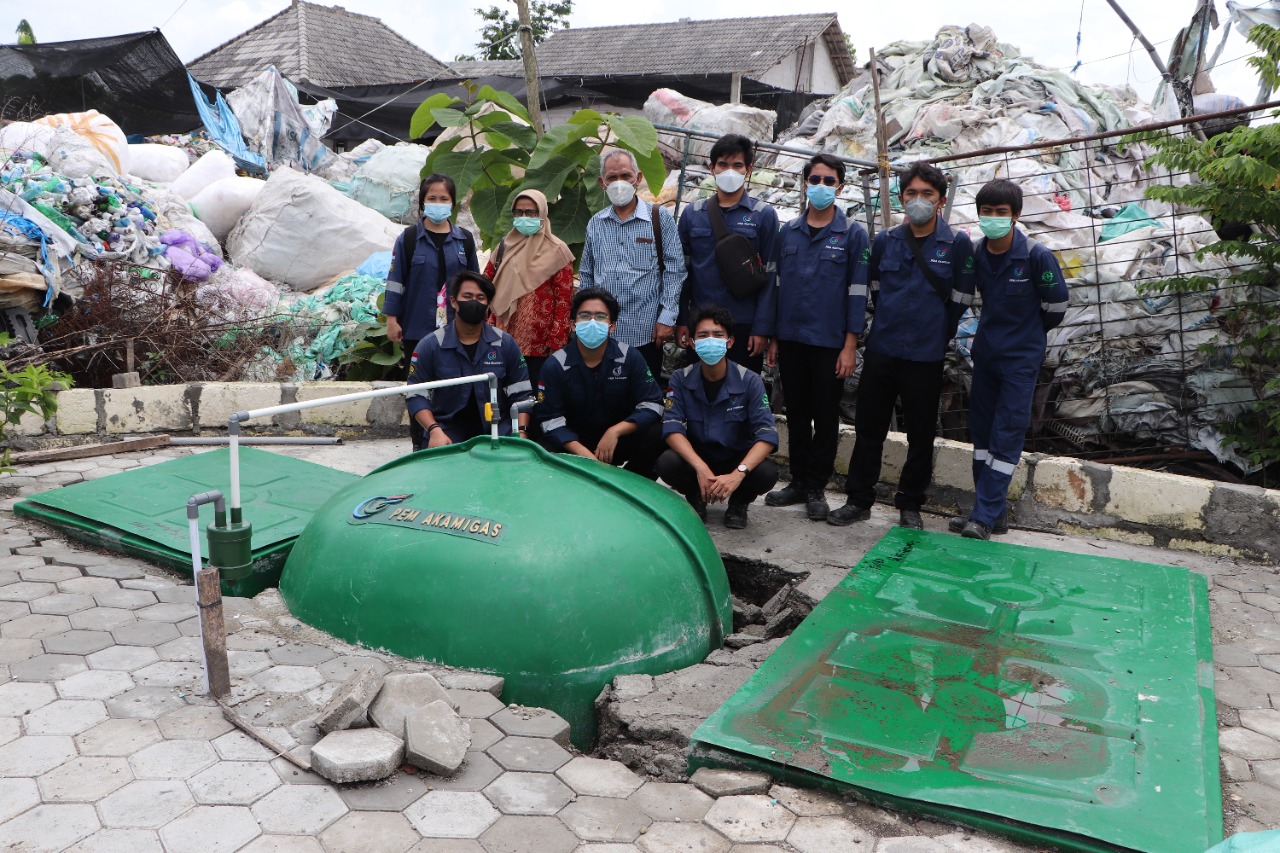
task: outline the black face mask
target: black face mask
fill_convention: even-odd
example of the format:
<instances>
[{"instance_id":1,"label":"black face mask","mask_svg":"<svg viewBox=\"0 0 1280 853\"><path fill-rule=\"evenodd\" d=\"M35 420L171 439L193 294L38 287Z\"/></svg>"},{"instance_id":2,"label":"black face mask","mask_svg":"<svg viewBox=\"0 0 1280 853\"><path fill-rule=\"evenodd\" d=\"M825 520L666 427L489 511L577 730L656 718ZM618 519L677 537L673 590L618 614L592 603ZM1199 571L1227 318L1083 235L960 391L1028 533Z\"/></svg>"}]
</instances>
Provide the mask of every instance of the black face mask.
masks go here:
<instances>
[{"instance_id":1,"label":"black face mask","mask_svg":"<svg viewBox=\"0 0 1280 853\"><path fill-rule=\"evenodd\" d=\"M457 303L456 314L463 322L472 325L480 324L486 319L488 312L488 306L476 300L460 301Z\"/></svg>"}]
</instances>

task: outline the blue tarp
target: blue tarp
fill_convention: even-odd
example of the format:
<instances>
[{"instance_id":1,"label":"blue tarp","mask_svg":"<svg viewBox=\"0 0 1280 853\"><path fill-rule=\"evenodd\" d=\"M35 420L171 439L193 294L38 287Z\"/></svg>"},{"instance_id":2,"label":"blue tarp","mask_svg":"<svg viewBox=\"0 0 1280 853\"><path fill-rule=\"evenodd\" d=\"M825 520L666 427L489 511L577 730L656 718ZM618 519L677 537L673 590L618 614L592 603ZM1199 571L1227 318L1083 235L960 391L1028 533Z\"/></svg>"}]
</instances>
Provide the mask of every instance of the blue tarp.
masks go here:
<instances>
[{"instance_id":1,"label":"blue tarp","mask_svg":"<svg viewBox=\"0 0 1280 853\"><path fill-rule=\"evenodd\" d=\"M188 77L198 112L211 139L232 157L238 166L246 171L265 174L267 170L265 161L262 156L249 150L246 146L238 120L224 99L221 93L217 91L215 103L210 104L194 78L188 73Z\"/></svg>"}]
</instances>

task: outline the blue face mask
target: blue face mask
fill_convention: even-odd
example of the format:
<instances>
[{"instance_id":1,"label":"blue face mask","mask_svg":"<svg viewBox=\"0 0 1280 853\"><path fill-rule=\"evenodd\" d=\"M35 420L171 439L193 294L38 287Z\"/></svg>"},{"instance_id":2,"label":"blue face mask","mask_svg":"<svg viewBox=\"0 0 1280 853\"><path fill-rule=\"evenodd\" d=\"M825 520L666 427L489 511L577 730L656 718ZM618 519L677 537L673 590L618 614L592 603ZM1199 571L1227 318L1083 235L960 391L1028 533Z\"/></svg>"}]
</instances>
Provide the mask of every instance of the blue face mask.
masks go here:
<instances>
[{"instance_id":1,"label":"blue face mask","mask_svg":"<svg viewBox=\"0 0 1280 853\"><path fill-rule=\"evenodd\" d=\"M609 333L609 325L601 321L593 319L586 321L578 321L575 325L575 333L579 341L589 349L595 349L605 342Z\"/></svg>"},{"instance_id":2,"label":"blue face mask","mask_svg":"<svg viewBox=\"0 0 1280 853\"><path fill-rule=\"evenodd\" d=\"M437 224L445 221L452 215L452 205L440 203L425 203L423 207L423 213L426 218L432 222Z\"/></svg>"},{"instance_id":3,"label":"blue face mask","mask_svg":"<svg viewBox=\"0 0 1280 853\"><path fill-rule=\"evenodd\" d=\"M823 185L809 185L806 190L806 196L811 206L819 210L823 210L829 207L834 203L836 196L836 192L834 187Z\"/></svg>"},{"instance_id":4,"label":"blue face mask","mask_svg":"<svg viewBox=\"0 0 1280 853\"><path fill-rule=\"evenodd\" d=\"M705 364L714 365L718 363L725 357L728 347L727 339L710 337L695 340L694 348L697 355Z\"/></svg>"}]
</instances>

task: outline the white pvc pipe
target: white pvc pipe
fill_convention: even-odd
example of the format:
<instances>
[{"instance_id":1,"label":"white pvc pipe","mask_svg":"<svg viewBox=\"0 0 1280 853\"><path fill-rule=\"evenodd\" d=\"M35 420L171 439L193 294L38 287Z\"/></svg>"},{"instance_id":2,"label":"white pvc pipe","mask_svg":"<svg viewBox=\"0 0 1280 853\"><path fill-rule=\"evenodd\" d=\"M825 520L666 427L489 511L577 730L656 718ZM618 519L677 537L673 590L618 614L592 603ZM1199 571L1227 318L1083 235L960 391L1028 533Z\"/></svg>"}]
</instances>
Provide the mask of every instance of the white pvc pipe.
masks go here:
<instances>
[{"instance_id":1,"label":"white pvc pipe","mask_svg":"<svg viewBox=\"0 0 1280 853\"><path fill-rule=\"evenodd\" d=\"M234 516L233 521L239 521L241 502L239 457L239 427L237 422L229 434L230 492L230 507Z\"/></svg>"}]
</instances>

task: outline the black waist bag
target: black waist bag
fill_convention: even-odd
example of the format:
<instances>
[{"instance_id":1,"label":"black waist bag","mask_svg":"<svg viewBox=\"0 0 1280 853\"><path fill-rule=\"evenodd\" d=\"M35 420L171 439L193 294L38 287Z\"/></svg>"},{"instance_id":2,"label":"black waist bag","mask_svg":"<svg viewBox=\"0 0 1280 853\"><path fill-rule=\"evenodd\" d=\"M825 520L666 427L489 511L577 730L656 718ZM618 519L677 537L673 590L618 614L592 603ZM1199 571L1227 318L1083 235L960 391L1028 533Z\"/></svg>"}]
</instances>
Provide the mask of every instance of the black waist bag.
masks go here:
<instances>
[{"instance_id":1,"label":"black waist bag","mask_svg":"<svg viewBox=\"0 0 1280 853\"><path fill-rule=\"evenodd\" d=\"M707 202L708 215L716 241L715 246L715 257L719 273L730 294L737 299L748 299L757 295L767 284L767 275L765 267L752 241L744 235L729 230L725 224L722 212L716 198L709 198Z\"/></svg>"}]
</instances>

